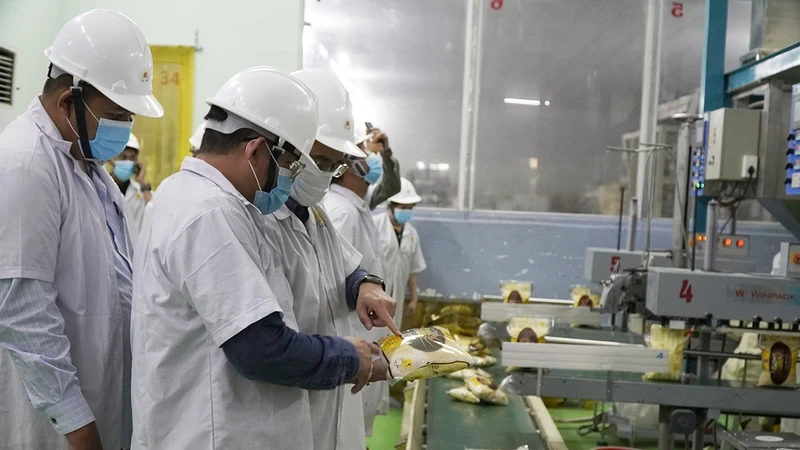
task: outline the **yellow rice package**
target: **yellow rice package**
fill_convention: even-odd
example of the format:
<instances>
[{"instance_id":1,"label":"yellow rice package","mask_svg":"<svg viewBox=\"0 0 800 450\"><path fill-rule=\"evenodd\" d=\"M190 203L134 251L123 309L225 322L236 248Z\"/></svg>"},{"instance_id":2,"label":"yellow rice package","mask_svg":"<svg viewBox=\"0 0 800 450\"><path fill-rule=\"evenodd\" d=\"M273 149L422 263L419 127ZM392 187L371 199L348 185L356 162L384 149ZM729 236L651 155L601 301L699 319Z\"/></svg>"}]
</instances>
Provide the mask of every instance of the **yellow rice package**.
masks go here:
<instances>
[{"instance_id":1,"label":"yellow rice package","mask_svg":"<svg viewBox=\"0 0 800 450\"><path fill-rule=\"evenodd\" d=\"M645 374L643 378L646 380L661 380L676 381L680 379L682 373L683 351L691 336L691 332L686 330L674 330L659 324L653 324L645 340L649 348L666 350L669 352L668 361L669 372L665 373L650 372Z\"/></svg>"},{"instance_id":2,"label":"yellow rice package","mask_svg":"<svg viewBox=\"0 0 800 450\"><path fill-rule=\"evenodd\" d=\"M512 281L501 281L501 292L505 303L527 303L529 300L533 292L533 284L530 282L510 280Z\"/></svg>"},{"instance_id":3,"label":"yellow rice package","mask_svg":"<svg viewBox=\"0 0 800 450\"><path fill-rule=\"evenodd\" d=\"M551 332L554 326L554 319L551 317L515 317L508 320L507 330L512 342L523 342L534 343L542 341L544 337Z\"/></svg>"},{"instance_id":4,"label":"yellow rice package","mask_svg":"<svg viewBox=\"0 0 800 450\"><path fill-rule=\"evenodd\" d=\"M474 359L467 351L457 344L448 330L438 327L430 327L406 330L401 336L391 335L384 337L377 342L387 360L390 377L390 386L399 381L409 381L418 379L435 377L458 371L473 365Z\"/></svg>"},{"instance_id":5,"label":"yellow rice package","mask_svg":"<svg viewBox=\"0 0 800 450\"><path fill-rule=\"evenodd\" d=\"M453 334L456 342L469 352L473 356L484 356L490 353L490 351L483 342L482 339L476 336L465 336L458 334Z\"/></svg>"},{"instance_id":6,"label":"yellow rice package","mask_svg":"<svg viewBox=\"0 0 800 450\"><path fill-rule=\"evenodd\" d=\"M796 377L796 367L798 356L798 350L800 346L800 338L792 336L761 335L759 342L759 346L762 351L762 370L756 385L766 387L772 387L793 388L797 386Z\"/></svg>"},{"instance_id":7,"label":"yellow rice package","mask_svg":"<svg viewBox=\"0 0 800 450\"><path fill-rule=\"evenodd\" d=\"M492 378L490 374L482 369L478 368L469 368L448 374L447 375L448 378L465 380L474 376L479 376L488 378Z\"/></svg>"},{"instance_id":8,"label":"yellow rice package","mask_svg":"<svg viewBox=\"0 0 800 450\"><path fill-rule=\"evenodd\" d=\"M463 402L476 404L480 403L480 399L465 386L463 387L456 388L448 390L448 394L454 398Z\"/></svg>"},{"instance_id":9,"label":"yellow rice package","mask_svg":"<svg viewBox=\"0 0 800 450\"><path fill-rule=\"evenodd\" d=\"M590 287L586 286L572 286L571 291L571 298L573 302L573 306L579 306L596 307L599 305L600 297L598 294L592 293Z\"/></svg>"},{"instance_id":10,"label":"yellow rice package","mask_svg":"<svg viewBox=\"0 0 800 450\"><path fill-rule=\"evenodd\" d=\"M465 381L467 388L481 400L490 403L504 405L508 405L508 397L504 391L490 378L479 377L472 377Z\"/></svg>"},{"instance_id":11,"label":"yellow rice package","mask_svg":"<svg viewBox=\"0 0 800 450\"><path fill-rule=\"evenodd\" d=\"M428 323L431 325L447 329L454 334L469 336L477 335L477 331L482 322L477 313L470 305L445 305L441 310L430 315Z\"/></svg>"},{"instance_id":12,"label":"yellow rice package","mask_svg":"<svg viewBox=\"0 0 800 450\"><path fill-rule=\"evenodd\" d=\"M486 356L478 357L474 358L473 365L477 367L489 367L494 365L498 361L495 357L488 355Z\"/></svg>"}]
</instances>

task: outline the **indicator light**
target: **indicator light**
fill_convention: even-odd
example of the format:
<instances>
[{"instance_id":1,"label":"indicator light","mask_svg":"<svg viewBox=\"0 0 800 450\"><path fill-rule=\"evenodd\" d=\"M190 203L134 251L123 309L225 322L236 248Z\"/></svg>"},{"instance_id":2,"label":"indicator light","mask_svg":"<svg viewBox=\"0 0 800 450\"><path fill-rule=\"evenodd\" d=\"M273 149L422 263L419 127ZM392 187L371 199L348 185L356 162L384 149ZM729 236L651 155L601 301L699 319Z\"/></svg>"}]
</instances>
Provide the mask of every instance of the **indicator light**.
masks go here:
<instances>
[{"instance_id":1,"label":"indicator light","mask_svg":"<svg viewBox=\"0 0 800 450\"><path fill-rule=\"evenodd\" d=\"M745 246L745 240L741 239L739 239L738 241L737 239L736 246L739 248L744 248Z\"/></svg>"},{"instance_id":2,"label":"indicator light","mask_svg":"<svg viewBox=\"0 0 800 450\"><path fill-rule=\"evenodd\" d=\"M732 243L732 239L729 238L725 238L722 242L724 247L730 247Z\"/></svg>"}]
</instances>

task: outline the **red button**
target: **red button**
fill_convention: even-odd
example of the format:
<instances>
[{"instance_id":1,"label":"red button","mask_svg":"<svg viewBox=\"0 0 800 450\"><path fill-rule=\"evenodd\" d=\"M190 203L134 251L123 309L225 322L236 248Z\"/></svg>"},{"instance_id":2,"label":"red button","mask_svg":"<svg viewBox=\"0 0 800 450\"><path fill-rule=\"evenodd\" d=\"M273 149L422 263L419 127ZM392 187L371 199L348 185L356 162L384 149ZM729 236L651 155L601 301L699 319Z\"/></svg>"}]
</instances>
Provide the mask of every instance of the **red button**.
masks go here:
<instances>
[{"instance_id":1,"label":"red button","mask_svg":"<svg viewBox=\"0 0 800 450\"><path fill-rule=\"evenodd\" d=\"M732 243L732 240L729 238L727 238L722 241L724 247L730 247Z\"/></svg>"},{"instance_id":2,"label":"red button","mask_svg":"<svg viewBox=\"0 0 800 450\"><path fill-rule=\"evenodd\" d=\"M739 241L738 239L736 244L738 248L743 248L745 245L745 240L741 239Z\"/></svg>"},{"instance_id":3,"label":"red button","mask_svg":"<svg viewBox=\"0 0 800 450\"><path fill-rule=\"evenodd\" d=\"M793 264L797 265L800 264L800 254L796 253L792 255L792 260Z\"/></svg>"}]
</instances>

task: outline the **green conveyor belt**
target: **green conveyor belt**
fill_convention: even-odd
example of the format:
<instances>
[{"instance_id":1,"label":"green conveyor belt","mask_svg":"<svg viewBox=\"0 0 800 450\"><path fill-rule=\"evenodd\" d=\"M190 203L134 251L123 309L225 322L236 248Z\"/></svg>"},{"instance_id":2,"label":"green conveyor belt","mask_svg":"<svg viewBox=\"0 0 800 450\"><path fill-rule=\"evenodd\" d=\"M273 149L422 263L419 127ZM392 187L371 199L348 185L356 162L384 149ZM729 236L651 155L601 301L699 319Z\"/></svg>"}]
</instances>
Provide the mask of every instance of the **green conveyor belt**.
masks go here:
<instances>
[{"instance_id":1,"label":"green conveyor belt","mask_svg":"<svg viewBox=\"0 0 800 450\"><path fill-rule=\"evenodd\" d=\"M462 381L442 377L429 380L427 399L427 449L432 450L456 450L473 449L512 450L527 444L531 450L544 448L523 402L519 396L509 395L510 402L507 406L484 404L469 404L454 399L446 393L449 389L465 385ZM498 364L487 370L499 384L507 374L504 367Z\"/></svg>"}]
</instances>

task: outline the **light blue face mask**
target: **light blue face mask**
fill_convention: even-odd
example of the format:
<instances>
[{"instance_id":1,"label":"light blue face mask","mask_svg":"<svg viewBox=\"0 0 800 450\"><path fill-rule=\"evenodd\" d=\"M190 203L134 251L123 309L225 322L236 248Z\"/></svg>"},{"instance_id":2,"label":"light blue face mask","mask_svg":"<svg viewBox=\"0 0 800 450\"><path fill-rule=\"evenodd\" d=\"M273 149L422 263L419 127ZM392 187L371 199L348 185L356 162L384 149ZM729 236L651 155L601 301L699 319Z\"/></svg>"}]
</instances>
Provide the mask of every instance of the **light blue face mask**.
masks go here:
<instances>
[{"instance_id":1,"label":"light blue face mask","mask_svg":"<svg viewBox=\"0 0 800 450\"><path fill-rule=\"evenodd\" d=\"M125 160L123 161L114 161L113 172L117 179L123 182L128 181L131 177L133 173L135 163L132 161Z\"/></svg>"},{"instance_id":2,"label":"light blue face mask","mask_svg":"<svg viewBox=\"0 0 800 450\"><path fill-rule=\"evenodd\" d=\"M121 154L126 147L130 137L133 121L117 121L103 118L99 120L84 102L86 109L98 123L98 126L95 138L90 140L89 143L91 154L93 160L102 161L110 160ZM67 123L74 133L80 140L80 135L73 127L71 123L67 119Z\"/></svg>"},{"instance_id":3,"label":"light blue face mask","mask_svg":"<svg viewBox=\"0 0 800 450\"><path fill-rule=\"evenodd\" d=\"M288 169L283 167L279 168L277 184L270 192L263 191L259 180L251 163L248 161L257 183L258 189L255 194L253 205L256 206L263 215L268 215L278 210L286 201L290 196L293 180L291 176L292 172ZM277 162L271 151L268 151L273 161L277 166Z\"/></svg>"},{"instance_id":4,"label":"light blue face mask","mask_svg":"<svg viewBox=\"0 0 800 450\"><path fill-rule=\"evenodd\" d=\"M412 210L404 209L395 209L393 214L395 221L399 224L404 224L408 222L412 218L413 214Z\"/></svg>"},{"instance_id":5,"label":"light blue face mask","mask_svg":"<svg viewBox=\"0 0 800 450\"><path fill-rule=\"evenodd\" d=\"M375 153L371 153L365 160L369 169L369 170L364 177L365 181L370 184L375 184L380 178L382 174L382 159L379 155Z\"/></svg>"}]
</instances>

